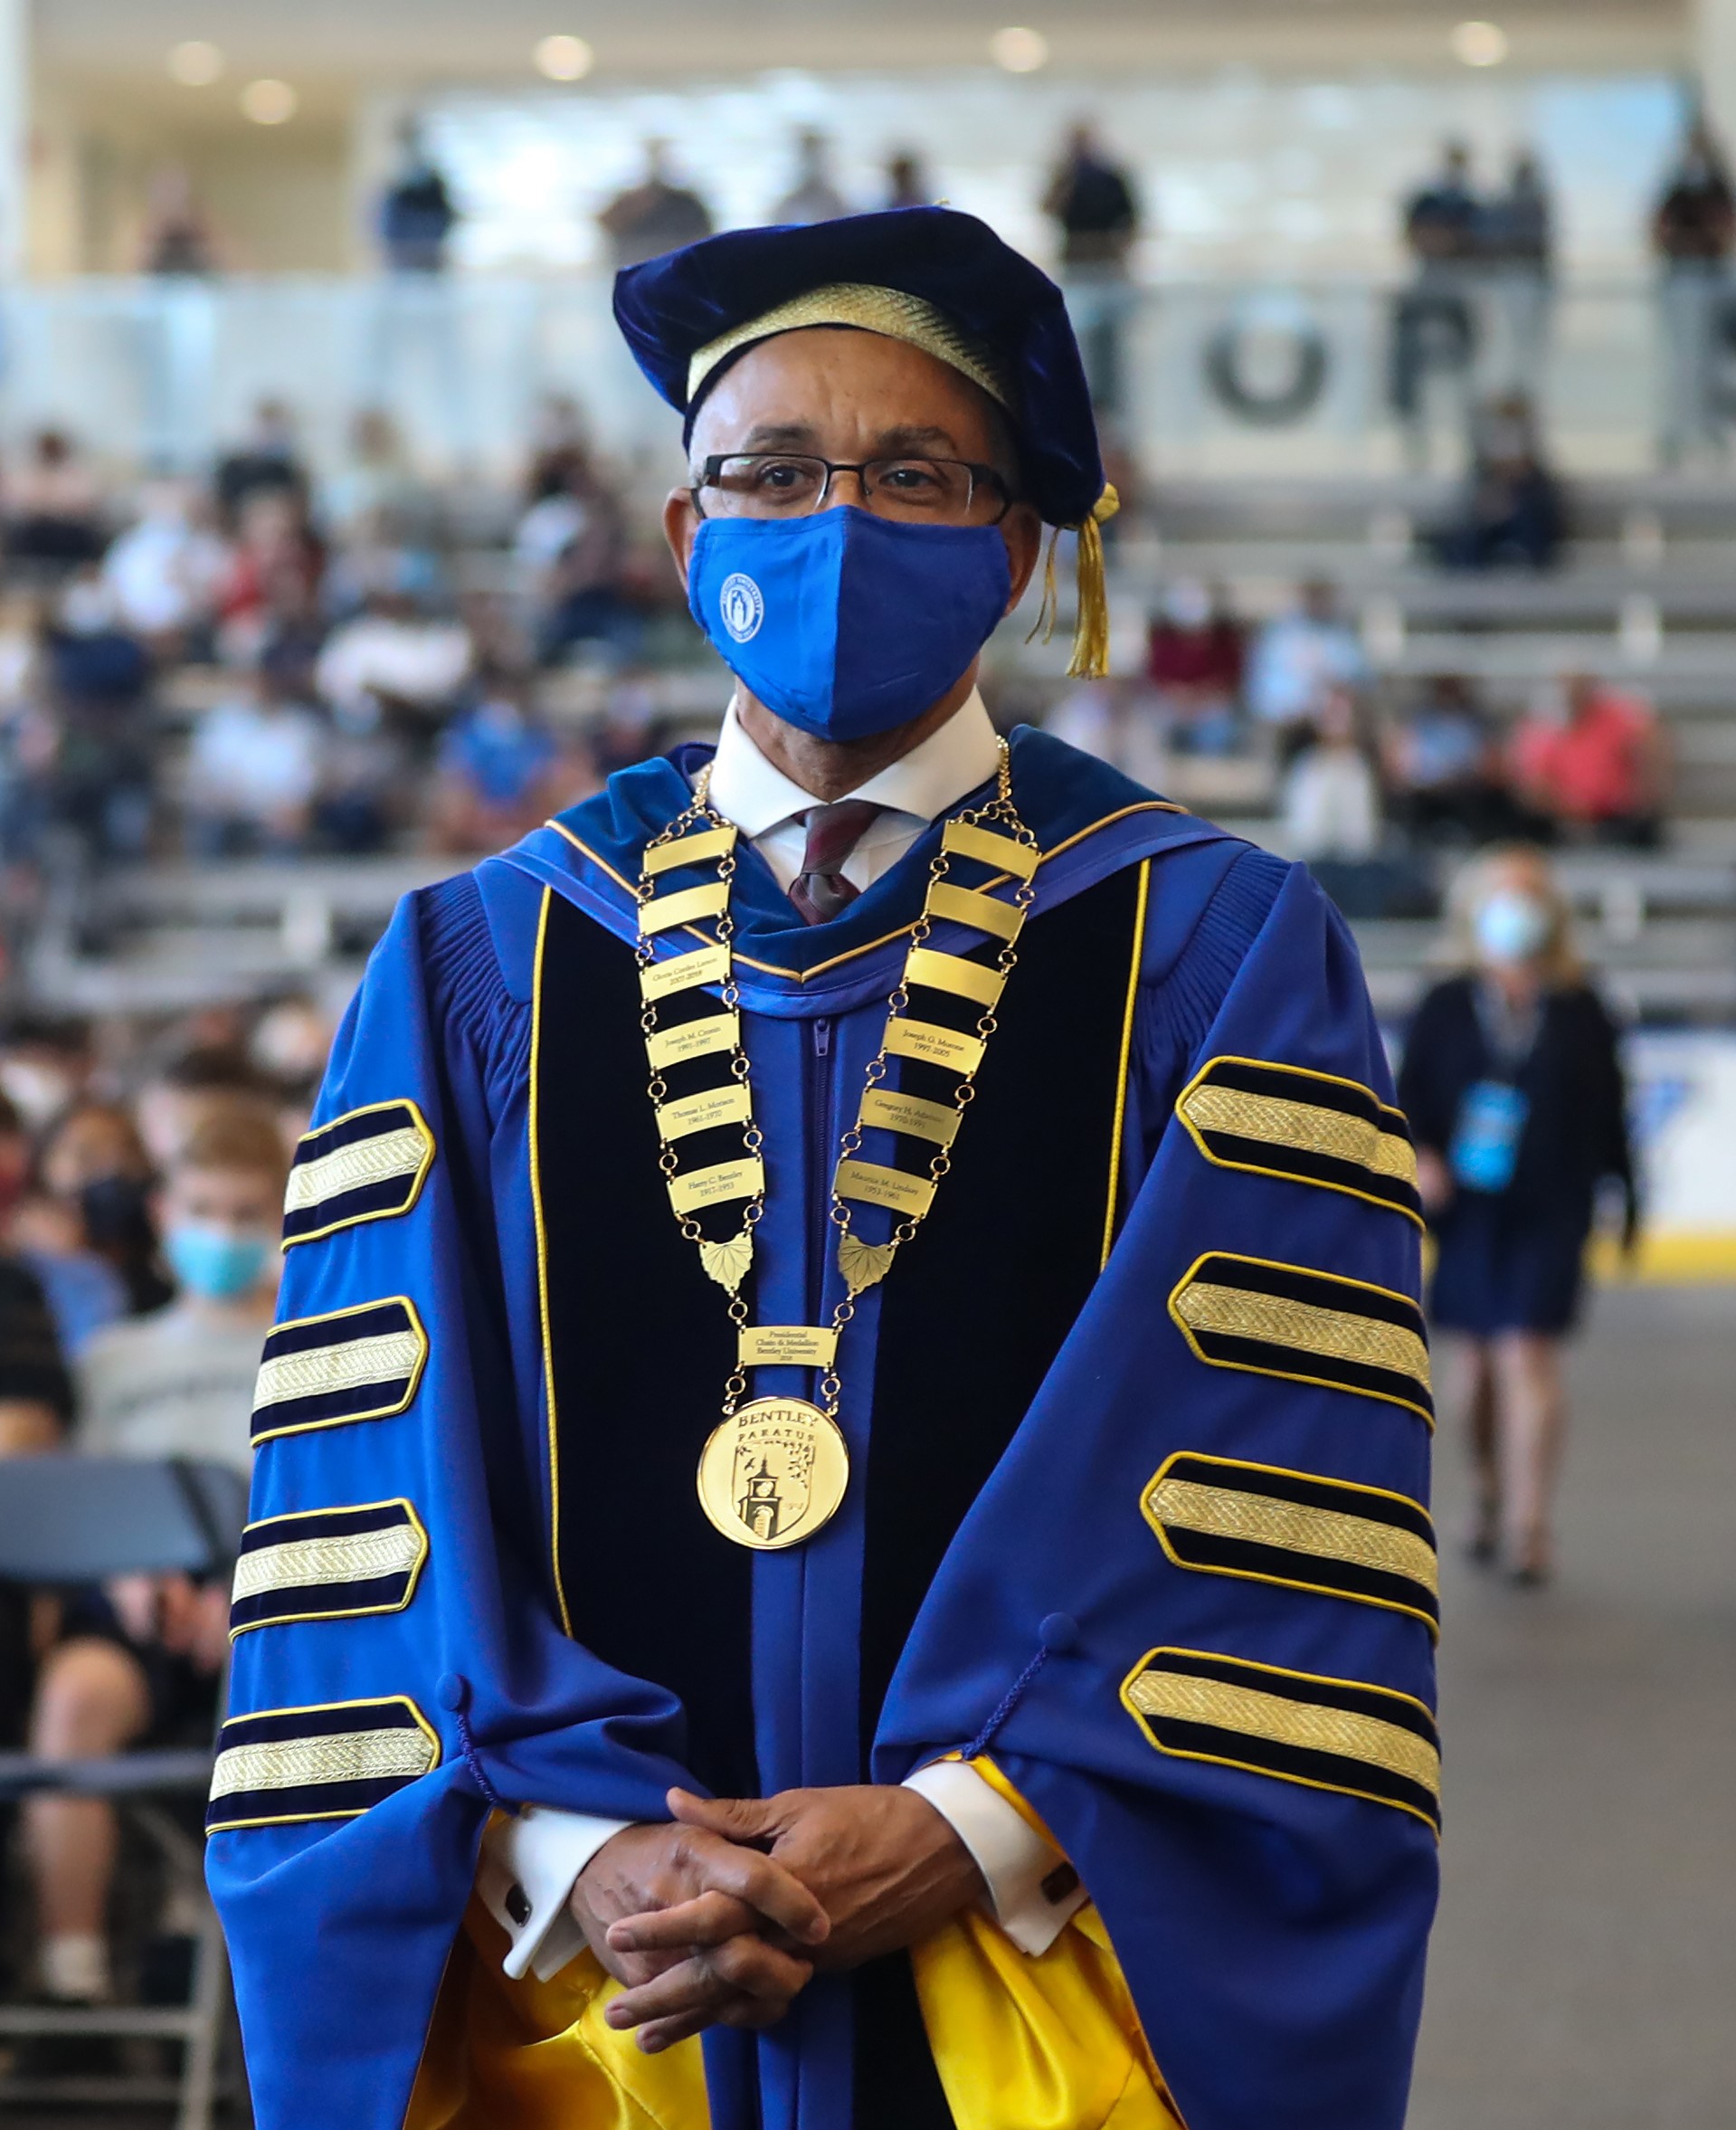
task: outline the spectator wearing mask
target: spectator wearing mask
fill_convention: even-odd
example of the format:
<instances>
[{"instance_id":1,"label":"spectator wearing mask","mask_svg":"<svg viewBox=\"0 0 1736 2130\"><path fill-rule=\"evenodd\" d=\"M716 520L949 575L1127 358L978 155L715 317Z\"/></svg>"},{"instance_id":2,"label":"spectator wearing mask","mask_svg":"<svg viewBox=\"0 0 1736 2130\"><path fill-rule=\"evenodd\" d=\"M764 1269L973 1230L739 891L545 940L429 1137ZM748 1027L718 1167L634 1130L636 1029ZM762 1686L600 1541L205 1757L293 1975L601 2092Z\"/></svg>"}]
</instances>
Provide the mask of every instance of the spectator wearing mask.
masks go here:
<instances>
[{"instance_id":1,"label":"spectator wearing mask","mask_svg":"<svg viewBox=\"0 0 1736 2130\"><path fill-rule=\"evenodd\" d=\"M33 1180L33 1230L49 1245L57 1231L52 1223L57 1215L69 1248L89 1250L111 1266L125 1288L128 1310L136 1315L160 1307L173 1290L164 1279L149 1210L149 1162L130 1115L119 1106L86 1098L54 1121L39 1143Z\"/></svg>"},{"instance_id":2,"label":"spectator wearing mask","mask_svg":"<svg viewBox=\"0 0 1736 2130\"><path fill-rule=\"evenodd\" d=\"M323 774L326 729L318 713L302 699L292 672L263 661L242 681L242 689L203 714L192 737L186 765L183 806L190 853L205 859L241 855L290 856L306 849Z\"/></svg>"},{"instance_id":3,"label":"spectator wearing mask","mask_svg":"<svg viewBox=\"0 0 1736 2130\"><path fill-rule=\"evenodd\" d=\"M1663 811L1670 778L1667 737L1650 704L1588 674L1575 674L1563 682L1559 711L1552 704L1532 710L1513 731L1509 754L1515 793L1538 833L1551 841L1588 841L1651 850L1662 841Z\"/></svg>"},{"instance_id":4,"label":"spectator wearing mask","mask_svg":"<svg viewBox=\"0 0 1736 2130\"><path fill-rule=\"evenodd\" d=\"M796 177L793 186L774 205L769 219L776 224L813 224L840 218L849 214L849 206L831 177L832 146L827 135L815 128L802 128L795 138Z\"/></svg>"},{"instance_id":5,"label":"spectator wearing mask","mask_svg":"<svg viewBox=\"0 0 1736 2130\"><path fill-rule=\"evenodd\" d=\"M206 646L231 564L227 547L206 522L201 499L189 482L175 479L153 479L141 490L138 518L112 543L104 560L102 575L120 624L143 641L159 662L174 662Z\"/></svg>"},{"instance_id":6,"label":"spectator wearing mask","mask_svg":"<svg viewBox=\"0 0 1736 2130\"><path fill-rule=\"evenodd\" d=\"M81 1217L52 1205L33 1192L31 1143L19 1112L4 1092L0 1092L0 1277L8 1267L19 1267L34 1284L52 1319L53 1338L60 1353L74 1360L95 1333L128 1314L128 1293L116 1269L85 1246Z\"/></svg>"},{"instance_id":7,"label":"spectator wearing mask","mask_svg":"<svg viewBox=\"0 0 1736 2130\"><path fill-rule=\"evenodd\" d=\"M1463 872L1450 898L1458 973L1427 994L1409 1029L1397 1093L1416 1139L1419 1191L1438 1247L1429 1307L1458 1388L1473 1455L1477 1498L1466 1545L1476 1561L1501 1560L1515 1583L1540 1584L1552 1570L1551 1507L1567 1419L1561 1352L1579 1311L1584 1252L1601 1183L1616 1182L1626 1198L1625 1242L1632 1250L1638 1222L1617 1029L1573 952L1568 911L1541 852L1513 845L1484 854Z\"/></svg>"},{"instance_id":8,"label":"spectator wearing mask","mask_svg":"<svg viewBox=\"0 0 1736 2130\"><path fill-rule=\"evenodd\" d=\"M1130 175L1109 157L1091 125L1081 122L1072 129L1043 199L1043 210L1056 223L1060 242L1062 276L1074 312L1093 404L1101 416L1112 418L1123 412L1124 395L1121 343L1128 304L1126 288L1131 252L1140 233L1141 208Z\"/></svg>"},{"instance_id":9,"label":"spectator wearing mask","mask_svg":"<svg viewBox=\"0 0 1736 2130\"><path fill-rule=\"evenodd\" d=\"M1565 532L1565 513L1559 483L1542 459L1532 409L1525 399L1514 395L1489 405L1475 428L1473 463L1459 518L1442 530L1433 543L1437 560L1446 567L1476 569L1510 566L1545 570L1558 561Z\"/></svg>"},{"instance_id":10,"label":"spectator wearing mask","mask_svg":"<svg viewBox=\"0 0 1736 2130\"><path fill-rule=\"evenodd\" d=\"M598 222L609 242L612 264L618 271L710 235L714 227L711 213L697 192L675 183L669 167L669 143L653 138L644 144L644 174L640 182L613 197L598 215Z\"/></svg>"},{"instance_id":11,"label":"spectator wearing mask","mask_svg":"<svg viewBox=\"0 0 1736 2130\"><path fill-rule=\"evenodd\" d=\"M470 855L503 849L574 801L573 778L560 741L533 709L528 685L522 676L501 672L484 677L476 699L446 731L440 745L431 824L437 849Z\"/></svg>"},{"instance_id":12,"label":"spectator wearing mask","mask_svg":"<svg viewBox=\"0 0 1736 2130\"><path fill-rule=\"evenodd\" d=\"M460 217L444 176L429 154L419 124L410 119L399 128L399 166L382 193L378 213L378 234L387 271L396 274L434 274L445 270L451 237Z\"/></svg>"},{"instance_id":13,"label":"spectator wearing mask","mask_svg":"<svg viewBox=\"0 0 1736 2130\"><path fill-rule=\"evenodd\" d=\"M1239 697L1246 661L1242 630L1219 609L1210 587L1196 579L1173 581L1149 624L1146 670L1159 713L1166 724L1168 746L1179 753L1220 756L1235 751L1240 737Z\"/></svg>"},{"instance_id":14,"label":"spectator wearing mask","mask_svg":"<svg viewBox=\"0 0 1736 2130\"><path fill-rule=\"evenodd\" d=\"M170 1305L93 1343L81 1365L79 1448L92 1453L152 1458L189 1457L250 1468L250 1413L261 1344L272 1319L287 1161L273 1126L249 1109L212 1116L197 1128L166 1174L156 1205L178 1291ZM71 1757L109 1755L133 1743L201 1743L211 1735L228 1621L228 1592L176 1576L127 1578L88 1605L43 1665L31 1727L33 1751ZM113 1993L105 1921L118 1846L112 1810L96 1800L41 1797L25 1806L25 1857L37 1897L43 1990L59 2002L101 2001Z\"/></svg>"},{"instance_id":15,"label":"spectator wearing mask","mask_svg":"<svg viewBox=\"0 0 1736 2130\"><path fill-rule=\"evenodd\" d=\"M1322 579L1303 585L1297 606L1266 624L1256 636L1249 659L1246 686L1247 704L1255 719L1291 743L1299 728L1315 715L1327 691L1334 688L1360 689L1371 677L1368 661L1357 633L1341 613L1334 587Z\"/></svg>"},{"instance_id":16,"label":"spectator wearing mask","mask_svg":"<svg viewBox=\"0 0 1736 2130\"><path fill-rule=\"evenodd\" d=\"M9 473L0 491L5 514L5 550L8 559L50 574L97 561L103 552L107 536L100 490L94 476L64 431L46 427L32 436L24 462Z\"/></svg>"},{"instance_id":17,"label":"spectator wearing mask","mask_svg":"<svg viewBox=\"0 0 1736 2130\"><path fill-rule=\"evenodd\" d=\"M1691 126L1680 158L1666 185L1653 217L1653 242L1661 266L1660 309L1667 363L1661 453L1665 464L1675 464L1691 452L1710 448L1722 452L1725 440L1725 416L1717 388L1720 309L1730 289L1729 262L1736 239L1736 196L1724 158L1704 119Z\"/></svg>"}]
</instances>

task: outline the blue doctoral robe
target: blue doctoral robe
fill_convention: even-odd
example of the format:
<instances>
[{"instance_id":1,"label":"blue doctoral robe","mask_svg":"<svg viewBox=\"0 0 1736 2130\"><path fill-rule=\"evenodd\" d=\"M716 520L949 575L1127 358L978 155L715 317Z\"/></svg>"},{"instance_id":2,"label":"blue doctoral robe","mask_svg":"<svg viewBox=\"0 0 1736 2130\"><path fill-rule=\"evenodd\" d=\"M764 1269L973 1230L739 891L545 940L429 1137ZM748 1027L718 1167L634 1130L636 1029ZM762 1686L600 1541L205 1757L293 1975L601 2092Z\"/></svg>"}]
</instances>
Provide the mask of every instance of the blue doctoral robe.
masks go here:
<instances>
[{"instance_id":1,"label":"blue doctoral robe","mask_svg":"<svg viewBox=\"0 0 1736 2130\"><path fill-rule=\"evenodd\" d=\"M837 1518L804 1546L732 1556L752 1609L743 1720L760 1788L901 1778L922 1761L974 1745L1053 1830L1101 1913L1155 2058L1191 2130L1401 2130L1437 1878L1428 1402L1413 1172L1353 946L1307 875L1173 808L1048 736L1020 729L1011 743L1014 796L1045 854L1007 1010L1046 927L1115 909L1116 1070L1073 1104L1100 1117L1109 1161L1077 1184L1103 1250L1008 1439L901 1613L882 1604L857 1479ZM586 1430L623 1472L673 1429L685 1472L716 1412L618 1411L586 1395L582 1355L551 1395L564 1312L584 1299L545 1286L552 1203L606 1237L618 1214L585 1151L583 1104L559 1117L572 1167L535 1173L562 1089L537 1079L554 1004L537 994L546 948L562 925L630 971L640 850L688 803L691 760L642 764L508 853L402 903L341 1030L317 1113L261 1391L251 1543L265 1563L241 1618L208 1869L229 1936L261 2130L398 2130L493 1805L524 1801L626 1820L660 1820L669 1785L707 1786L688 1755L702 1714L569 1632L590 1546L621 1545L621 1489L593 1485ZM830 925L802 927L757 853L741 850L734 900L744 1027L770 1176L755 1321L826 1322L839 1289L823 1218L837 1136L875 1054L939 828ZM853 2100L849 1979L820 1977L770 2034L707 2036L707 2078L716 2130L848 2130ZM921 1270L919 1236L845 1333L841 1421L859 1474L874 1470L878 1326ZM1065 1084L973 1147L967 1115L949 1190L1013 1174L1075 1095ZM370 1534L376 1572L309 1597L285 1587L271 1546ZM618 1340L675 1349L715 1336L724 1297L707 1288L702 1318L650 1290ZM1002 1276L992 1258L944 1301L961 1367L980 1356ZM620 1605L703 1573L653 1525L631 1527L642 1576ZM1047 1247L1037 1222L1006 1239L1027 1279ZM901 1623L896 1649L864 1654L873 1607ZM771 1371L754 1389L812 1394L807 1375ZM578 1059L589 1002L562 998Z\"/></svg>"}]
</instances>

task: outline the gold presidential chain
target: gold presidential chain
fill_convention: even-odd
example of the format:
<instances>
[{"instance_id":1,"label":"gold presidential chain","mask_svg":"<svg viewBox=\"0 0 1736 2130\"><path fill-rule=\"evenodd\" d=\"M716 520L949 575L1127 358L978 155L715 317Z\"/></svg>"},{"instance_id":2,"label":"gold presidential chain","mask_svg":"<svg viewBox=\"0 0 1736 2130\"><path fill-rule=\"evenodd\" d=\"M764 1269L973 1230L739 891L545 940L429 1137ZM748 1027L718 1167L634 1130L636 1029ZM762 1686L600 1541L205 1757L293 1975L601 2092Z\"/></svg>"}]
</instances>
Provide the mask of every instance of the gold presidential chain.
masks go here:
<instances>
[{"instance_id":1,"label":"gold presidential chain","mask_svg":"<svg viewBox=\"0 0 1736 2130\"><path fill-rule=\"evenodd\" d=\"M691 804L645 847L637 892L641 1013L662 1174L681 1232L697 1247L706 1274L725 1288L737 1337L736 1364L725 1386L723 1418L702 1454L697 1483L707 1515L726 1536L754 1548L780 1548L811 1536L837 1509L848 1482L848 1455L837 1418L841 1392L837 1353L859 1295L887 1276L900 1247L915 1234L952 1164L952 1149L970 1102L1029 907L1040 850L1012 801L1009 747L1001 740L995 797L945 822L877 1054L867 1068L855 1120L840 1136L829 1208L845 1291L826 1326L753 1326L743 1292L765 1203L764 1136L755 1120L734 965L735 925L730 910L738 832L709 804L710 766L700 774ZM787 1397L743 1402L752 1367L795 1365L821 1370L820 1406ZM925 1175L861 1159L864 1134L873 1127L916 1138L933 1148ZM895 1056L955 1073L952 1106L886 1085ZM741 1156L683 1171L678 1146L691 1134L740 1124ZM980 1008L971 1032L911 1014L911 988L946 994ZM720 1085L670 1101L667 1069L711 1055L726 1060ZM936 922L963 925L999 945L992 962L943 952L928 946ZM721 1010L665 1027L659 1006L697 987L716 988ZM854 1204L877 1204L897 1216L889 1239L870 1244L855 1232ZM716 941L659 960L659 936L711 919ZM722 1241L707 1239L698 1215L734 1202L743 1205L738 1231ZM697 886L658 892L658 880L678 868L716 861L714 878ZM982 870L980 885L963 886L951 876L961 859ZM1010 899L992 892L1010 881Z\"/></svg>"}]
</instances>

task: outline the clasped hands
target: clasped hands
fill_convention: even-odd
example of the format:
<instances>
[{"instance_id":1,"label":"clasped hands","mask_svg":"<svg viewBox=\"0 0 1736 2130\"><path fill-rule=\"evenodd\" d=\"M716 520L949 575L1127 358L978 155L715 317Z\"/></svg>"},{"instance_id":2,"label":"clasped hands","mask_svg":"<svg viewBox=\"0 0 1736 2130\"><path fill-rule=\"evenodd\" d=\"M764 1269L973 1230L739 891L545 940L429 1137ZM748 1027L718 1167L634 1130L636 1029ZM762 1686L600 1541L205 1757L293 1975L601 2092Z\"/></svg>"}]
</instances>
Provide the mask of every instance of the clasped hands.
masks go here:
<instances>
[{"instance_id":1,"label":"clasped hands","mask_svg":"<svg viewBox=\"0 0 1736 2130\"><path fill-rule=\"evenodd\" d=\"M572 1912L602 1964L625 1986L604 2015L613 2029L637 2029L640 2048L653 2054L715 2023L758 2030L776 2023L815 1970L843 1971L924 1937L984 1892L979 1869L946 1820L917 1792L896 1786L863 1785L789 1790L767 1799L705 1800L678 1788L667 1793L673 1823L630 1826L603 1844L580 1876L571 1897Z\"/></svg>"}]
</instances>

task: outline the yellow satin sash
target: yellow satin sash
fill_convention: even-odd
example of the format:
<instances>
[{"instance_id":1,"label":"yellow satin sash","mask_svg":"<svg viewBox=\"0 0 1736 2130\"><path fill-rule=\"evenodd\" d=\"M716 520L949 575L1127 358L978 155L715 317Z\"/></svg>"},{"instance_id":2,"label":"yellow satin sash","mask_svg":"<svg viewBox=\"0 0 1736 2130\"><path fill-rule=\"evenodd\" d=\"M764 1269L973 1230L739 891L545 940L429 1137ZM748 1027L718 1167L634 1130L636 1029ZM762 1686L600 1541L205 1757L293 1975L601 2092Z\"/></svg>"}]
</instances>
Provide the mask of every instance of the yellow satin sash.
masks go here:
<instances>
[{"instance_id":1,"label":"yellow satin sash","mask_svg":"<svg viewBox=\"0 0 1736 2130\"><path fill-rule=\"evenodd\" d=\"M1043 1955L1022 1954L991 1919L972 1908L913 1949L916 1984L932 2049L958 2130L1182 2130L1142 2034L1124 1981L1095 1908L1085 1907ZM404 2130L709 2130L700 2044L692 2040L653 2058L603 2023L602 2011L620 1987L587 1952L547 1983L508 1981L500 1969L508 1937L474 1897L447 1969Z\"/></svg>"}]
</instances>

